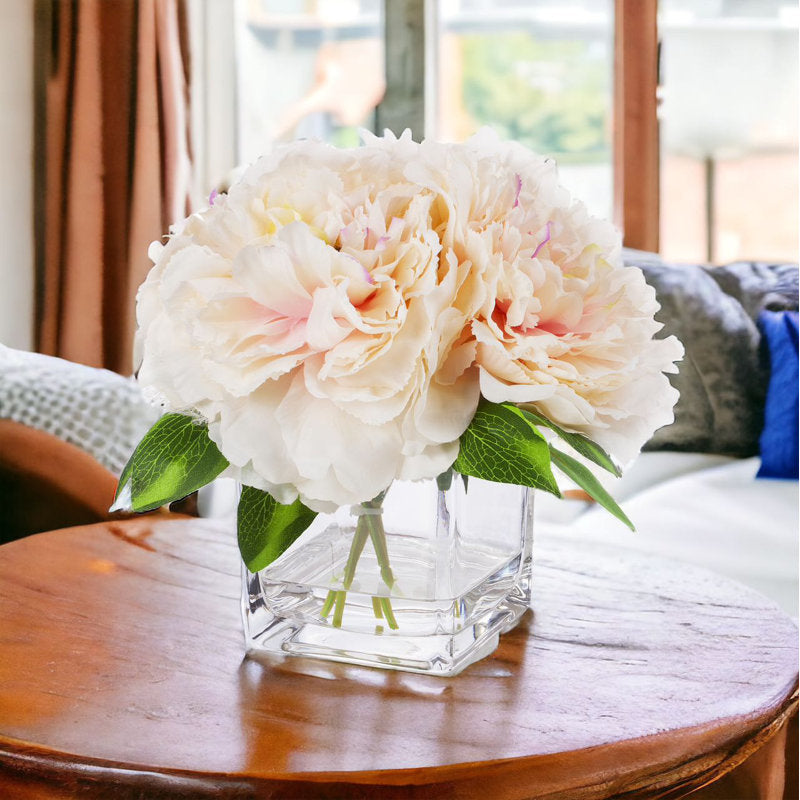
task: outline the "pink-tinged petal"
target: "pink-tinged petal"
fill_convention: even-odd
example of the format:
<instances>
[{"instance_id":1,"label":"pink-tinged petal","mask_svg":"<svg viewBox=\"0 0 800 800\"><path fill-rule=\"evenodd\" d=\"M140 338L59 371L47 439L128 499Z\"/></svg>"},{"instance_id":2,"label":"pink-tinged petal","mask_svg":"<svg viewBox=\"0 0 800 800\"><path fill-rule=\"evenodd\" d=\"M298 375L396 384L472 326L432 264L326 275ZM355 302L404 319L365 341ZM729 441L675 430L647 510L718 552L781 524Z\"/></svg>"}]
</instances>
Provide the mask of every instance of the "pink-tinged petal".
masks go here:
<instances>
[{"instance_id":1,"label":"pink-tinged petal","mask_svg":"<svg viewBox=\"0 0 800 800\"><path fill-rule=\"evenodd\" d=\"M342 297L335 287L321 287L315 290L313 297L313 303L306 325L306 341L309 347L319 352L325 352L333 347L347 336L352 329L342 314L342 301L347 299Z\"/></svg>"},{"instance_id":2,"label":"pink-tinged petal","mask_svg":"<svg viewBox=\"0 0 800 800\"><path fill-rule=\"evenodd\" d=\"M355 222L352 222L341 228L338 238L341 247L352 246L357 241L358 231Z\"/></svg>"},{"instance_id":3,"label":"pink-tinged petal","mask_svg":"<svg viewBox=\"0 0 800 800\"><path fill-rule=\"evenodd\" d=\"M515 174L516 189L514 202L513 204L513 208L519 207L519 199L521 191L522 185L522 180L520 174Z\"/></svg>"},{"instance_id":4,"label":"pink-tinged petal","mask_svg":"<svg viewBox=\"0 0 800 800\"><path fill-rule=\"evenodd\" d=\"M347 258L358 266L361 272L361 276L365 282L373 286L376 284L375 280L370 271L356 257L349 253L341 253L341 255Z\"/></svg>"},{"instance_id":5,"label":"pink-tinged petal","mask_svg":"<svg viewBox=\"0 0 800 800\"><path fill-rule=\"evenodd\" d=\"M314 284L320 281L307 280L307 286L301 281L292 259L293 254L280 242L274 244L253 244L242 248L235 258L233 264L233 276L236 281L255 302L284 316L296 319L306 319L311 309Z\"/></svg>"},{"instance_id":6,"label":"pink-tinged petal","mask_svg":"<svg viewBox=\"0 0 800 800\"><path fill-rule=\"evenodd\" d=\"M210 194L208 200L209 206L213 206L215 201L219 194L217 190L213 189Z\"/></svg>"},{"instance_id":7,"label":"pink-tinged petal","mask_svg":"<svg viewBox=\"0 0 800 800\"><path fill-rule=\"evenodd\" d=\"M537 326L538 331L549 333L555 336L561 337L571 332L570 328L562 322L555 320L550 320L545 322L539 322Z\"/></svg>"},{"instance_id":8,"label":"pink-tinged petal","mask_svg":"<svg viewBox=\"0 0 800 800\"><path fill-rule=\"evenodd\" d=\"M534 260L544 245L550 241L551 237L551 230L552 224L549 220L546 224L546 234L544 239L538 244L531 257Z\"/></svg>"}]
</instances>

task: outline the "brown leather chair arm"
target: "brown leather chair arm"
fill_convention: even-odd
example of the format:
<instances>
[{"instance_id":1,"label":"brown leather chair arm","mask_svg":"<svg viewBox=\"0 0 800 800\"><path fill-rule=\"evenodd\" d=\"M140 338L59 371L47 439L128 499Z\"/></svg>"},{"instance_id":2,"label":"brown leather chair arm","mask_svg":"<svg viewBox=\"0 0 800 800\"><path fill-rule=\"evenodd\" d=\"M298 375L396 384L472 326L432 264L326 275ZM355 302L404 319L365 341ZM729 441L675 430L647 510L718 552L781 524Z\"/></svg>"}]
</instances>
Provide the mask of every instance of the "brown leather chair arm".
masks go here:
<instances>
[{"instance_id":1,"label":"brown leather chair arm","mask_svg":"<svg viewBox=\"0 0 800 800\"><path fill-rule=\"evenodd\" d=\"M7 419L0 419L0 543L38 532L106 520L110 517L108 510L113 501L117 483L115 475L83 450L50 434Z\"/></svg>"}]
</instances>

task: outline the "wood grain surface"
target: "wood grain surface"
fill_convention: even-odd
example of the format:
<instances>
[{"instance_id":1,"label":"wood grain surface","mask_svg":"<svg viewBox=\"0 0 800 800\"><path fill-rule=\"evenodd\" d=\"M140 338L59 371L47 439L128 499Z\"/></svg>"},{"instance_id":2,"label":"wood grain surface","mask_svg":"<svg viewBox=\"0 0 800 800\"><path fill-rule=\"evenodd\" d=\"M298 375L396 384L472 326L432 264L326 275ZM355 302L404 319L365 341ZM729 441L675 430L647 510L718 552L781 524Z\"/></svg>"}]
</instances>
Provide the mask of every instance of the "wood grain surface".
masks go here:
<instances>
[{"instance_id":1,"label":"wood grain surface","mask_svg":"<svg viewBox=\"0 0 800 800\"><path fill-rule=\"evenodd\" d=\"M0 547L0 796L27 798L107 797L356 798L541 798L569 800L615 797L678 797L734 767L754 752L777 748L796 703L797 629L772 603L749 589L700 569L606 549L535 548L533 613L503 638L496 653L451 679L292 658L267 663L244 657L239 606L239 562L233 532L208 521L143 518L41 534Z\"/></svg>"}]
</instances>

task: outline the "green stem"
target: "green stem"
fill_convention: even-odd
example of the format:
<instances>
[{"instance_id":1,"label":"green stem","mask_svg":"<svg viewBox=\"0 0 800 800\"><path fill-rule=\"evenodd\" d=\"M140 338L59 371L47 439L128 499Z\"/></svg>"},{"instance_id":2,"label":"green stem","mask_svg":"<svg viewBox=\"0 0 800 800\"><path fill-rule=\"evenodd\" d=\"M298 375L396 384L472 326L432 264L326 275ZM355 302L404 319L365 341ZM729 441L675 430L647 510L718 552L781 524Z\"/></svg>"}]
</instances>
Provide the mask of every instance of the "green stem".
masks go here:
<instances>
[{"instance_id":1,"label":"green stem","mask_svg":"<svg viewBox=\"0 0 800 800\"><path fill-rule=\"evenodd\" d=\"M333 606L336 596L336 592L333 590L329 590L327 594L326 599L322 608L321 613L322 619L327 618Z\"/></svg>"},{"instance_id":2,"label":"green stem","mask_svg":"<svg viewBox=\"0 0 800 800\"><path fill-rule=\"evenodd\" d=\"M346 591L350 589L354 578L356 567L370 532L369 527L365 517L361 516L358 520L345 567L343 579L343 586Z\"/></svg>"},{"instance_id":3,"label":"green stem","mask_svg":"<svg viewBox=\"0 0 800 800\"><path fill-rule=\"evenodd\" d=\"M381 605L380 598L376 596L372 596L372 601L373 609L375 617L379 620L383 618L383 614Z\"/></svg>"},{"instance_id":4,"label":"green stem","mask_svg":"<svg viewBox=\"0 0 800 800\"><path fill-rule=\"evenodd\" d=\"M346 595L346 591L337 591L336 593L333 623L333 626L338 628L341 627L344 609Z\"/></svg>"},{"instance_id":5,"label":"green stem","mask_svg":"<svg viewBox=\"0 0 800 800\"><path fill-rule=\"evenodd\" d=\"M394 586L395 579L390 565L385 533L381 513L382 502L386 492L383 492L374 499L363 504L366 509L375 509L379 513L367 513L359 516L344 571L342 583L343 590L329 590L321 612L321 617L326 619L333 607L334 611L332 623L333 627L341 627L347 591L351 589L357 565L363 551L368 536L372 542L380 569L381 578L390 590ZM391 629L398 628L389 597L373 596L372 601L374 614L377 619L385 618Z\"/></svg>"},{"instance_id":6,"label":"green stem","mask_svg":"<svg viewBox=\"0 0 800 800\"><path fill-rule=\"evenodd\" d=\"M381 514L367 516L370 537L380 569L381 578L390 590L394 587L395 579L390 564L385 531ZM384 617L391 629L398 629L398 625L394 616L390 598L384 597L373 598L373 607L377 618ZM368 508L381 508L383 494L374 500L364 504Z\"/></svg>"},{"instance_id":7,"label":"green stem","mask_svg":"<svg viewBox=\"0 0 800 800\"><path fill-rule=\"evenodd\" d=\"M389 597L380 597L380 603L383 613L390 628L394 630L397 630L399 626L393 613L391 602Z\"/></svg>"},{"instance_id":8,"label":"green stem","mask_svg":"<svg viewBox=\"0 0 800 800\"><path fill-rule=\"evenodd\" d=\"M395 579L389 561L389 557L386 542L386 535L381 515L368 515L369 535L373 545L378 563L380 567L380 573L382 578L389 589L393 587Z\"/></svg>"}]
</instances>

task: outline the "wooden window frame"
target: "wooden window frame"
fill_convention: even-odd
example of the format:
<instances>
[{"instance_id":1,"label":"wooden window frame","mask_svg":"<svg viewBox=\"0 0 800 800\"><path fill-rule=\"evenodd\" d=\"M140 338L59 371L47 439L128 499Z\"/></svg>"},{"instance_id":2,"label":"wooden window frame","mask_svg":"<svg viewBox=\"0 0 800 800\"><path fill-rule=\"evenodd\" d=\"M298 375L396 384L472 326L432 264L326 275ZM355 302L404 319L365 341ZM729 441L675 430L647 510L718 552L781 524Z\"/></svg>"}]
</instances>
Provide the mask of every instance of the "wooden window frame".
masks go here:
<instances>
[{"instance_id":1,"label":"wooden window frame","mask_svg":"<svg viewBox=\"0 0 800 800\"><path fill-rule=\"evenodd\" d=\"M657 112L658 60L657 0L615 0L613 127L614 218L623 233L624 244L629 247L654 252L659 250L659 133Z\"/></svg>"}]
</instances>

